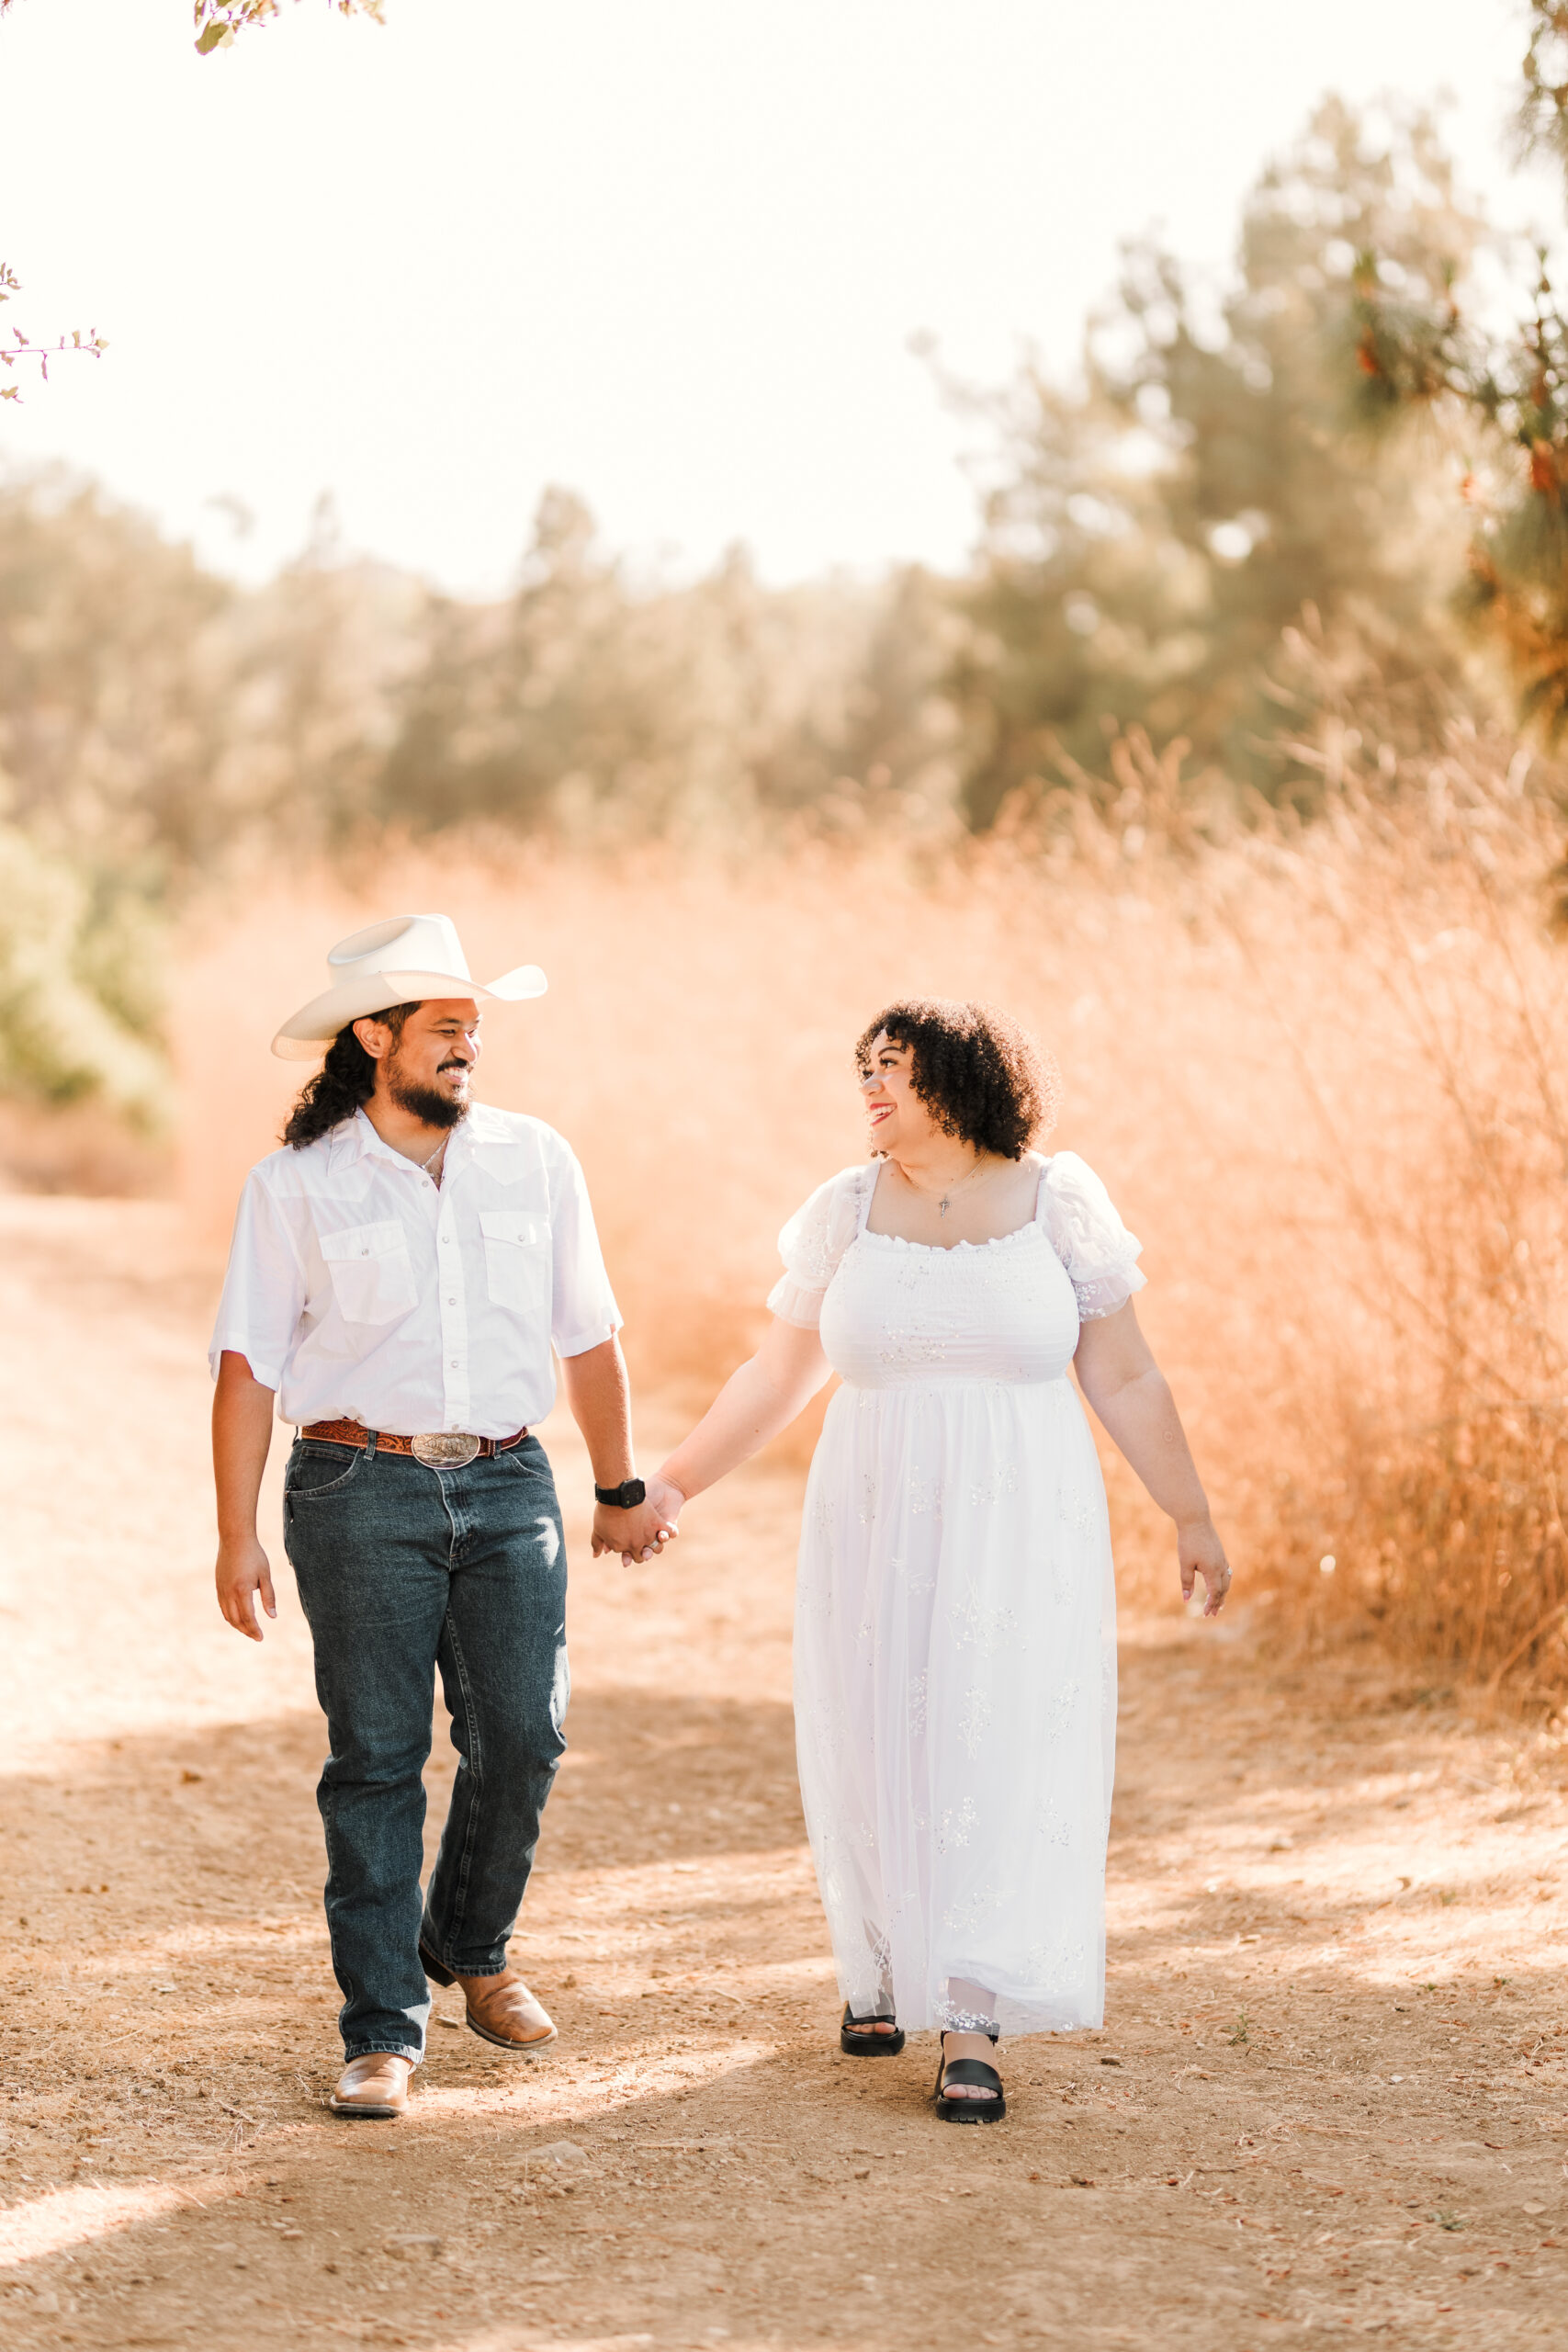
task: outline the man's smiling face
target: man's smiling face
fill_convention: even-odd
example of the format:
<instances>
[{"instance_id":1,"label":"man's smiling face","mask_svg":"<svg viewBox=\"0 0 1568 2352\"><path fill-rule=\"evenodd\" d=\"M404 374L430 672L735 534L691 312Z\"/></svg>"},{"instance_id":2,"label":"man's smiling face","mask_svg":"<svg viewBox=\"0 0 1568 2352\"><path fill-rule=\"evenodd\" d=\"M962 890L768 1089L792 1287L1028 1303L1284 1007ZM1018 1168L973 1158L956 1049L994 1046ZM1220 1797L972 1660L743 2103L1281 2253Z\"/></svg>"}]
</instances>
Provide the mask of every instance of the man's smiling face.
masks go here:
<instances>
[{"instance_id":1,"label":"man's smiling face","mask_svg":"<svg viewBox=\"0 0 1568 2352\"><path fill-rule=\"evenodd\" d=\"M356 1034L378 1059L377 1091L398 1108L435 1127L454 1127L465 1117L471 1100L471 1078L481 1050L479 1005L470 998L424 1001L413 1007L398 1033L378 1020L355 1023Z\"/></svg>"}]
</instances>

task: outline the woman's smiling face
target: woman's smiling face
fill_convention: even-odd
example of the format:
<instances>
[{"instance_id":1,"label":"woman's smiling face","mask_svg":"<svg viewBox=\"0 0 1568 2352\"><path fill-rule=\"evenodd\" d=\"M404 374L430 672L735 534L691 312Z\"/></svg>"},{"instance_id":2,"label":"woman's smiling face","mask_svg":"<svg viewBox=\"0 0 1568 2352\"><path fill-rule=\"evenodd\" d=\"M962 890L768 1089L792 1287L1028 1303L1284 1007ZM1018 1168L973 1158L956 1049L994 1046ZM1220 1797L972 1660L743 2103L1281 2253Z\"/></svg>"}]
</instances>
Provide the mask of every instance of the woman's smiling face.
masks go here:
<instances>
[{"instance_id":1,"label":"woman's smiling face","mask_svg":"<svg viewBox=\"0 0 1568 2352\"><path fill-rule=\"evenodd\" d=\"M893 1042L883 1030L873 1042L858 1080L867 1117L872 1150L883 1154L920 1146L936 1132L936 1126L913 1087L914 1055L911 1047Z\"/></svg>"}]
</instances>

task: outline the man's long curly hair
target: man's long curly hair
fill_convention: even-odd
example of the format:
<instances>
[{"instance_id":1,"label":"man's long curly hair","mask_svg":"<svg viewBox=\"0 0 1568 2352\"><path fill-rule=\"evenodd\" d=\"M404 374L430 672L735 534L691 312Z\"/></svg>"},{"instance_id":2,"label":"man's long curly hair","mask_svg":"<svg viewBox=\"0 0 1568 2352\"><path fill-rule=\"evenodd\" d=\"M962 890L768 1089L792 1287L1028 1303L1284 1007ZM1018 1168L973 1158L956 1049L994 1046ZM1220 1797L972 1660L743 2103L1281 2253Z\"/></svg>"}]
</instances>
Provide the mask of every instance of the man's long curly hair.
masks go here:
<instances>
[{"instance_id":1,"label":"man's long curly hair","mask_svg":"<svg viewBox=\"0 0 1568 2352\"><path fill-rule=\"evenodd\" d=\"M378 1063L360 1044L349 1024L332 1041L321 1068L306 1084L295 1102L282 1134L282 1141L296 1149L303 1149L348 1118L372 1097ZM400 1036L407 1019L417 1008L417 1001L385 1009L372 1016Z\"/></svg>"},{"instance_id":2,"label":"man's long curly hair","mask_svg":"<svg viewBox=\"0 0 1568 2352\"><path fill-rule=\"evenodd\" d=\"M856 1068L863 1075L870 1069L874 1045L880 1034L912 1052L911 1089L943 1132L980 1150L1015 1160L1055 1124L1060 1100L1060 1076L1055 1060L1021 1024L1002 1012L979 1002L914 999L892 1003L874 1017L855 1045Z\"/></svg>"}]
</instances>

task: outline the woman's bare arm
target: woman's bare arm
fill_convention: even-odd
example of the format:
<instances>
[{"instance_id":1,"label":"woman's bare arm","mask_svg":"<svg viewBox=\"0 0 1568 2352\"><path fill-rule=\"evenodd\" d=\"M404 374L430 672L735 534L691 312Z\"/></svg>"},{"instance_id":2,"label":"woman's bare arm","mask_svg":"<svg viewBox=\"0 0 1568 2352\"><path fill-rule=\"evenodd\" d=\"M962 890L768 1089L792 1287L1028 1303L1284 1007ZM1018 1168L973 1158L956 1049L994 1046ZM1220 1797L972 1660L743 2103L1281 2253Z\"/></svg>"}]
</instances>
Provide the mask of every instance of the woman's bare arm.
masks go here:
<instances>
[{"instance_id":1,"label":"woman's bare arm","mask_svg":"<svg viewBox=\"0 0 1568 2352\"><path fill-rule=\"evenodd\" d=\"M658 1508L669 1513L750 1458L791 1423L828 1379L831 1371L816 1330L804 1329L774 1317L756 1353L735 1372L701 1420L665 1462L649 1487L650 1500L661 1487L674 1490L671 1497L659 1496Z\"/></svg>"},{"instance_id":2,"label":"woman's bare arm","mask_svg":"<svg viewBox=\"0 0 1568 2352\"><path fill-rule=\"evenodd\" d=\"M1074 1363L1083 1392L1108 1432L1157 1505L1177 1523L1181 1591L1190 1600L1196 1575L1202 1574L1206 1589L1205 1615L1217 1616L1231 1581L1231 1574L1171 1392L1154 1357L1130 1300L1114 1314L1085 1322Z\"/></svg>"}]
</instances>

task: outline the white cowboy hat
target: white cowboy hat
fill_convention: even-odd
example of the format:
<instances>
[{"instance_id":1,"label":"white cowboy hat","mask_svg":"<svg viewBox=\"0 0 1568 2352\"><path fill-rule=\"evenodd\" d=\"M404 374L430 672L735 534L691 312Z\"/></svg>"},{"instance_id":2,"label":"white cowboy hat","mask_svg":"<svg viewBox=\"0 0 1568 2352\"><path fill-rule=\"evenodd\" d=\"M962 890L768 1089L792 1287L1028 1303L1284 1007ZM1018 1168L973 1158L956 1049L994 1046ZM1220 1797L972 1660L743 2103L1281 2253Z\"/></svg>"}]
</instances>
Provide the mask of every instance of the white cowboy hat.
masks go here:
<instances>
[{"instance_id":1,"label":"white cowboy hat","mask_svg":"<svg viewBox=\"0 0 1568 2352\"><path fill-rule=\"evenodd\" d=\"M313 1059L351 1023L404 1002L454 997L514 1001L537 997L547 989L546 975L536 966L522 966L481 986L472 979L453 922L443 914L400 915L366 928L337 944L327 956L330 988L294 1013L272 1040L272 1052L281 1058Z\"/></svg>"}]
</instances>

